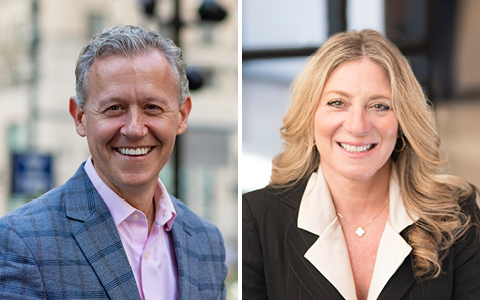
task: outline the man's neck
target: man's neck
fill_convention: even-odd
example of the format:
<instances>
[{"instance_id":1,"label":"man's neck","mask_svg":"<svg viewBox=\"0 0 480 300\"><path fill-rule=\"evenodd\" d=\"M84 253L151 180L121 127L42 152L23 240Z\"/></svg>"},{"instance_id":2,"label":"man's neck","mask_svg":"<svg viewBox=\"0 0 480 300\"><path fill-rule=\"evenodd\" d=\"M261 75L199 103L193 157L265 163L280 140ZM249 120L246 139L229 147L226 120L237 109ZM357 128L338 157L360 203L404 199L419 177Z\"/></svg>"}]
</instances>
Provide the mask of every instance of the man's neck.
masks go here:
<instances>
[{"instance_id":1,"label":"man's neck","mask_svg":"<svg viewBox=\"0 0 480 300\"><path fill-rule=\"evenodd\" d=\"M147 218L149 233L154 221L156 208L155 207L155 199L154 201L155 190L158 183L157 182L151 187L147 187L140 189L136 189L133 191L120 191L120 193L115 190L115 192L133 207L138 210L142 211Z\"/></svg>"},{"instance_id":2,"label":"man's neck","mask_svg":"<svg viewBox=\"0 0 480 300\"><path fill-rule=\"evenodd\" d=\"M105 178L102 173L98 171L95 167L93 160L87 162L85 169L94 186L96 181L101 186L95 188L102 190L101 184L105 185L111 193L116 194L119 198L123 199L132 207L142 212L146 216L148 225L149 232L154 222L156 209L155 204L155 199L154 199L156 191L159 186L158 176L155 178L141 185L129 186L124 185L118 186ZM160 187L158 192L162 193L162 189ZM108 197L110 196L103 194L102 197ZM160 197L163 195L158 195L156 196Z\"/></svg>"}]
</instances>

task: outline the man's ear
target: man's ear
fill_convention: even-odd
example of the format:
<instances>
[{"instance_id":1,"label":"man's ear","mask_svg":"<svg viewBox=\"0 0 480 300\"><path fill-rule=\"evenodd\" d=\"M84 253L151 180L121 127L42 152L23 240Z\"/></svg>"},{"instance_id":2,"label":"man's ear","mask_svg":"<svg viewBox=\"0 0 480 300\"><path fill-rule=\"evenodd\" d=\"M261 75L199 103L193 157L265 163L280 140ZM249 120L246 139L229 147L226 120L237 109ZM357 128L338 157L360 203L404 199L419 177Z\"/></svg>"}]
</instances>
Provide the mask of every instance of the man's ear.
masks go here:
<instances>
[{"instance_id":1,"label":"man's ear","mask_svg":"<svg viewBox=\"0 0 480 300\"><path fill-rule=\"evenodd\" d=\"M69 107L69 111L75 123L77 133L82 137L86 136L84 112L82 108L78 106L76 102L75 101L75 96L70 97Z\"/></svg>"},{"instance_id":2,"label":"man's ear","mask_svg":"<svg viewBox=\"0 0 480 300\"><path fill-rule=\"evenodd\" d=\"M189 95L188 97L185 101L180 107L179 112L180 116L180 120L179 125L177 129L177 135L184 133L187 128L187 125L188 117L190 113L192 106L191 98Z\"/></svg>"}]
</instances>

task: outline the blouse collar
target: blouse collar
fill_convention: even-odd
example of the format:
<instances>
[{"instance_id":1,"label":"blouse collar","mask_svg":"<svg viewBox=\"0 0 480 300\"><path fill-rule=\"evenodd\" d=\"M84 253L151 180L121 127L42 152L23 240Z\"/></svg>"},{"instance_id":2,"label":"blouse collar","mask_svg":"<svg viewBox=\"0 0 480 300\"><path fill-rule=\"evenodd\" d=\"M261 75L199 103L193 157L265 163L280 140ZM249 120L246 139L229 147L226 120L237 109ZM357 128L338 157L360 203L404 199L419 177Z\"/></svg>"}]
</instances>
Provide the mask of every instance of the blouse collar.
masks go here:
<instances>
[{"instance_id":1,"label":"blouse collar","mask_svg":"<svg viewBox=\"0 0 480 300\"><path fill-rule=\"evenodd\" d=\"M305 258L311 262L335 287L345 299L356 299L355 286L347 247L341 226L338 220L329 189L323 175L320 166L318 171L312 174L308 182L300 204L298 219L298 228L308 231L320 237L308 250L305 254ZM412 219L408 214L401 197L398 181L392 168L389 186L389 213L388 220L380 241L373 274L369 290L368 300L377 299L386 284L410 253L412 248L400 235L401 231L418 219L415 215Z\"/></svg>"}]
</instances>

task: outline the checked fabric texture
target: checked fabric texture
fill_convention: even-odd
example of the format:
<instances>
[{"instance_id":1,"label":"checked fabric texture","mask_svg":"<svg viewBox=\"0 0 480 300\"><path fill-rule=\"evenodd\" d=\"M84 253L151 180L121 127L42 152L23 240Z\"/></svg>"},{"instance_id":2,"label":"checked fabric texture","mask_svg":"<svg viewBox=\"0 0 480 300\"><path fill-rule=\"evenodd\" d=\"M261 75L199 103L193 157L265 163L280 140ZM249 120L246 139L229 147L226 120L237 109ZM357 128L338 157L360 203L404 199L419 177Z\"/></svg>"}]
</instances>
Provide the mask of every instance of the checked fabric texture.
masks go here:
<instances>
[{"instance_id":1,"label":"checked fabric texture","mask_svg":"<svg viewBox=\"0 0 480 300\"><path fill-rule=\"evenodd\" d=\"M141 299L121 241L108 208L91 183L82 164L75 174L68 182L0 219L0 299ZM180 299L226 299L225 281L227 271L223 239L218 229L207 221L196 215L177 199L172 198L177 215L172 227L172 233L179 271Z\"/></svg>"}]
</instances>

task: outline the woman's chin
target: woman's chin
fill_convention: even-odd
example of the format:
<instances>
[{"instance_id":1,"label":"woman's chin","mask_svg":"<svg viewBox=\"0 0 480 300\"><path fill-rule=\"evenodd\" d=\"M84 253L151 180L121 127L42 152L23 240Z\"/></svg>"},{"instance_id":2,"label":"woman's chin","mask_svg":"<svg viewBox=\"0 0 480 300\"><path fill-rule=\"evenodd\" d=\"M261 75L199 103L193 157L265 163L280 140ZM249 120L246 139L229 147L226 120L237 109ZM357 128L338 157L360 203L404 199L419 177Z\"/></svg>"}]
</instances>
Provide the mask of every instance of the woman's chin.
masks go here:
<instances>
[{"instance_id":1,"label":"woman's chin","mask_svg":"<svg viewBox=\"0 0 480 300\"><path fill-rule=\"evenodd\" d=\"M324 173L330 173L335 177L339 176L352 181L363 182L368 182L372 180L377 180L381 177L382 178L389 175L389 174L387 169L389 165L388 162L381 166L367 165L354 165L338 166L335 168L329 168L329 170L322 166L322 170Z\"/></svg>"}]
</instances>

